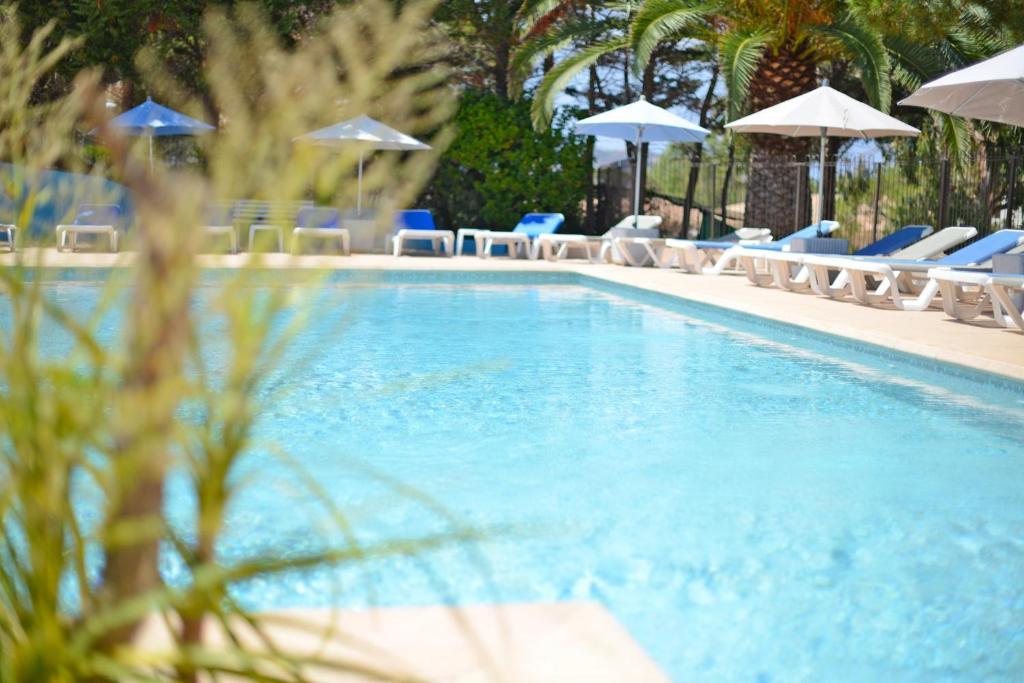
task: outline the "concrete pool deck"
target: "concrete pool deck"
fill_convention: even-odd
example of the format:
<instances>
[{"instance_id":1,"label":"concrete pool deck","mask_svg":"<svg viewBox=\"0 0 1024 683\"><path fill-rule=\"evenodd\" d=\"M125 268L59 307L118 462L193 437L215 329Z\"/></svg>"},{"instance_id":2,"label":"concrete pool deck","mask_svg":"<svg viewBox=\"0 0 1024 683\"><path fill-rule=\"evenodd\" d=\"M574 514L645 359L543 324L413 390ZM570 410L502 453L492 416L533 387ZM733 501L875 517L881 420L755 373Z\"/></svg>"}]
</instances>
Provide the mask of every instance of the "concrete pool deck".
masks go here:
<instances>
[{"instance_id":1,"label":"concrete pool deck","mask_svg":"<svg viewBox=\"0 0 1024 683\"><path fill-rule=\"evenodd\" d=\"M686 274L676 270L628 267L571 260L557 262L479 258L472 256L450 258L359 254L353 256L265 254L257 256L241 255L204 255L198 258L204 267L230 268L251 265L269 268L304 268L350 270L377 270L577 273L613 283L673 296L807 328L1024 381L1024 333L1003 328L988 317L967 323L950 320L940 309L916 312L862 306L846 301L753 286L744 277L735 275L707 276ZM23 256L25 263L54 267L112 267L129 263L133 254L79 253L58 253L55 249L29 250ZM0 255L0 264L14 263L13 254Z\"/></svg>"},{"instance_id":2,"label":"concrete pool deck","mask_svg":"<svg viewBox=\"0 0 1024 683\"><path fill-rule=\"evenodd\" d=\"M360 610L293 609L264 614L263 628L277 649L296 657L307 657L336 665L332 667L309 665L303 671L314 683L364 683L372 680L425 681L449 683L563 683L570 680L591 683L669 683L669 679L603 606L589 602L566 602L468 606L456 609L448 607L401 607ZM168 631L160 620L150 620L140 637L143 647L157 654L169 645ZM252 631L239 622L234 625L246 646L259 651L262 647ZM211 646L224 641L218 626L212 623L207 630ZM385 673L387 678L354 673L360 669ZM248 680L228 677L224 681ZM341 663L353 673L342 671Z\"/></svg>"}]
</instances>

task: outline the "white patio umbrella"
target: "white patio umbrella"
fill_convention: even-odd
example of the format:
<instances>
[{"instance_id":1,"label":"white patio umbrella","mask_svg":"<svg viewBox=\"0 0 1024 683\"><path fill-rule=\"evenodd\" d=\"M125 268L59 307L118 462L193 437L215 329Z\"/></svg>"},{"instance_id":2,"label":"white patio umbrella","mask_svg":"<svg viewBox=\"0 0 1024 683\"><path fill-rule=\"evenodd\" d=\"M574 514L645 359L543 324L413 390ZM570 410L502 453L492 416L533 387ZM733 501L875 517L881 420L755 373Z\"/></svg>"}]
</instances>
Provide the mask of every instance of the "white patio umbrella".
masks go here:
<instances>
[{"instance_id":1,"label":"white patio umbrella","mask_svg":"<svg viewBox=\"0 0 1024 683\"><path fill-rule=\"evenodd\" d=\"M332 147L354 142L363 143L373 150L393 150L406 151L429 150L430 146L415 139L365 115L361 115L352 119L299 136L296 140L307 141L322 146ZM362 183L364 155L360 150L359 160L358 183L357 212L361 214Z\"/></svg>"},{"instance_id":2,"label":"white patio umbrella","mask_svg":"<svg viewBox=\"0 0 1024 683\"><path fill-rule=\"evenodd\" d=\"M634 141L637 147L637 165L639 165L641 143L661 141L692 143L702 143L709 131L641 98L636 102L577 121L574 132L584 135L602 136ZM637 226L639 207L640 183L640 171L638 166L634 174L633 227Z\"/></svg>"},{"instance_id":3,"label":"white patio umbrella","mask_svg":"<svg viewBox=\"0 0 1024 683\"><path fill-rule=\"evenodd\" d=\"M744 133L762 133L801 137L820 137L820 167L822 171L822 180L819 184L819 197L818 218L819 234L824 204L824 172L826 157L826 141L828 137L844 137L873 138L893 136L915 136L919 134L919 130L872 107L835 90L824 84L815 90L796 97L737 120L725 125L731 130Z\"/></svg>"},{"instance_id":4,"label":"white patio umbrella","mask_svg":"<svg viewBox=\"0 0 1024 683\"><path fill-rule=\"evenodd\" d=\"M924 85L913 94L901 101L901 105L918 106L960 116L1009 124L1024 127L1024 44L981 62L946 75Z\"/></svg>"}]
</instances>

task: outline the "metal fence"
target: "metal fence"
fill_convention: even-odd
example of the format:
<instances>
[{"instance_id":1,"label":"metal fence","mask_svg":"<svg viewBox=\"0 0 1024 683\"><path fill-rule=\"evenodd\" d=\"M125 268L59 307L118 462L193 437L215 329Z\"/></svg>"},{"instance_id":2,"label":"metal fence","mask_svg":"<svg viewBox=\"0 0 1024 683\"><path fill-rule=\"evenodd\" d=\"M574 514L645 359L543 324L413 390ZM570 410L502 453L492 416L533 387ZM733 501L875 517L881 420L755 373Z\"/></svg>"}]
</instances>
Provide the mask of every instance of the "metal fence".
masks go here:
<instances>
[{"instance_id":1,"label":"metal fence","mask_svg":"<svg viewBox=\"0 0 1024 683\"><path fill-rule=\"evenodd\" d=\"M1024 228L1024 155L1017 149L998 154L985 154L958 162L945 159L905 157L883 161L873 158L845 158L827 163L823 173L817 160L738 160L733 163L706 161L695 164L688 158L664 156L648 167L644 211L662 215L665 234L711 238L746 224L772 228L779 236L817 220L819 182L825 182L824 217L841 222L841 235L857 248L906 224L926 224L934 226L972 225L983 235L1000 228ZM596 225L610 225L631 210L632 172L627 163L601 169L597 175Z\"/></svg>"}]
</instances>

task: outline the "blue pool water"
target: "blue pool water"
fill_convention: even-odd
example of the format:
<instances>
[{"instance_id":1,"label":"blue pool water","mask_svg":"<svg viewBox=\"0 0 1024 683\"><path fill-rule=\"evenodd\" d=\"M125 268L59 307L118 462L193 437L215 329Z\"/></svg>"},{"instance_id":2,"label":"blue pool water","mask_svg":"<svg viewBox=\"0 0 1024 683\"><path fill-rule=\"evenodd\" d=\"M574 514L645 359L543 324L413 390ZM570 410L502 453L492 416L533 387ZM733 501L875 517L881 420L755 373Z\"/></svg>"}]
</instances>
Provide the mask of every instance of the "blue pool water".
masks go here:
<instances>
[{"instance_id":1,"label":"blue pool water","mask_svg":"<svg viewBox=\"0 0 1024 683\"><path fill-rule=\"evenodd\" d=\"M333 282L320 294L312 324L297 338L292 354L302 362L277 374L262 395L270 406L258 429L263 448L247 463L251 480L233 509L226 558L261 549L297 554L320 545L327 526L269 446L282 446L353 521L363 542L450 529L434 501L459 523L495 529L487 542L430 552L417 560L390 558L339 573L313 572L244 587L241 598L254 607L513 601L594 600L606 606L676 681L1009 681L1024 678L1024 394L1022 386L973 375L702 307L568 279L390 276L380 282ZM87 310L99 295L97 283L70 281L52 285L60 300ZM189 494L176 485L169 513L187 520ZM399 492L377 474L416 489L418 499Z\"/></svg>"}]
</instances>

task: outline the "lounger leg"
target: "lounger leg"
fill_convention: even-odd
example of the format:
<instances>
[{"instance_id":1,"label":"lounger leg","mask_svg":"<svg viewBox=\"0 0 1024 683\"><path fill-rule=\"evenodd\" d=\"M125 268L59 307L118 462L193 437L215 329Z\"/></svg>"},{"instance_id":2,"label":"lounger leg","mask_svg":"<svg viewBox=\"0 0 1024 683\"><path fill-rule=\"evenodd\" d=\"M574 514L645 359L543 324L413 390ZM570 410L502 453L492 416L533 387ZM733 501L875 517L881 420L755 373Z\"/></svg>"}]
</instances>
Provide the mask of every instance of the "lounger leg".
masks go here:
<instances>
[{"instance_id":1,"label":"lounger leg","mask_svg":"<svg viewBox=\"0 0 1024 683\"><path fill-rule=\"evenodd\" d=\"M1009 290L1005 287L993 285L989 285L987 289L993 301L993 307L996 313L998 321L1008 328L1015 324L1024 333L1024 318L1020 309L1018 309Z\"/></svg>"},{"instance_id":2,"label":"lounger leg","mask_svg":"<svg viewBox=\"0 0 1024 683\"><path fill-rule=\"evenodd\" d=\"M751 283L761 287L766 287L772 282L773 276L771 273L765 274L758 272L757 259L751 256L743 255L738 258L747 278Z\"/></svg>"},{"instance_id":3,"label":"lounger leg","mask_svg":"<svg viewBox=\"0 0 1024 683\"><path fill-rule=\"evenodd\" d=\"M340 238L342 253L347 256L351 254L350 236L348 232L344 232L340 234Z\"/></svg>"}]
</instances>

